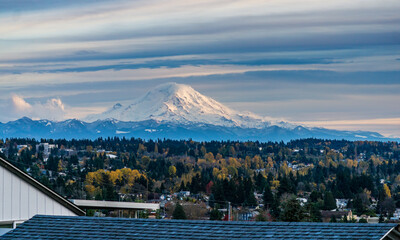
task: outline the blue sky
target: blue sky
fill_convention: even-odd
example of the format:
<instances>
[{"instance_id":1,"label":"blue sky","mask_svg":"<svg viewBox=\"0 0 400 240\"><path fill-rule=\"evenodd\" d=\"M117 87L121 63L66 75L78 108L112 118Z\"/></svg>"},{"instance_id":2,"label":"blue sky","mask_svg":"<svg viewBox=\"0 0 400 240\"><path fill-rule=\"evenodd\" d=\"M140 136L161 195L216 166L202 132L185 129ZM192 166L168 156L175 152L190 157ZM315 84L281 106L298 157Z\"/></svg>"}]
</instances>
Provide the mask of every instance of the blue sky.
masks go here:
<instances>
[{"instance_id":1,"label":"blue sky","mask_svg":"<svg viewBox=\"0 0 400 240\"><path fill-rule=\"evenodd\" d=\"M386 135L400 136L400 4L397 0L318 1L314 0L250 0L242 1L206 0L200 1L152 0L122 1L0 0L0 100L1 122L13 120L22 116L60 120L68 118L81 118L90 113L101 112L117 102L127 103L155 85L171 81L188 84L197 90L235 109L312 125L351 130L357 129L378 131Z\"/></svg>"}]
</instances>

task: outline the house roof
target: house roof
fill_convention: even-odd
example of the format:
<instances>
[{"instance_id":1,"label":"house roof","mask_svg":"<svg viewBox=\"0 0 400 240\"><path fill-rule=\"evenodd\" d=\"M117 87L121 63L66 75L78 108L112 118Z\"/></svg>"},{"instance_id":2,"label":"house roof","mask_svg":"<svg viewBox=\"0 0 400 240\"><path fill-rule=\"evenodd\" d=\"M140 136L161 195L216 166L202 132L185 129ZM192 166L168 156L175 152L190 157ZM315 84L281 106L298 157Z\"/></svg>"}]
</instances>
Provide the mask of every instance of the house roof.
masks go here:
<instances>
[{"instance_id":1,"label":"house roof","mask_svg":"<svg viewBox=\"0 0 400 240\"><path fill-rule=\"evenodd\" d=\"M85 209L117 209L138 210L144 210L148 209L152 210L156 210L160 209L160 204L150 203L127 202L109 201L91 200L71 199L70 201L75 204L75 205Z\"/></svg>"},{"instance_id":2,"label":"house roof","mask_svg":"<svg viewBox=\"0 0 400 240\"><path fill-rule=\"evenodd\" d=\"M2 236L2 239L118 239L369 239L399 239L400 234L398 233L399 227L397 224L355 224L333 223L307 223L303 222L299 223L279 222L236 222L214 221L174 220L113 218L56 216L37 215L25 222L12 231ZM395 236L390 238L388 235Z\"/></svg>"},{"instance_id":3,"label":"house roof","mask_svg":"<svg viewBox=\"0 0 400 240\"><path fill-rule=\"evenodd\" d=\"M351 212L347 211L328 211L325 210L321 211L321 213L322 217L329 218L332 216L339 217L350 215L348 214Z\"/></svg>"},{"instance_id":4,"label":"house roof","mask_svg":"<svg viewBox=\"0 0 400 240\"><path fill-rule=\"evenodd\" d=\"M33 186L40 191L56 201L79 216L84 216L86 213L74 204L63 197L54 191L44 185L32 177L28 174L21 170L16 167L9 162L4 159L0 157L0 166L4 167L6 169L28 183Z\"/></svg>"}]
</instances>

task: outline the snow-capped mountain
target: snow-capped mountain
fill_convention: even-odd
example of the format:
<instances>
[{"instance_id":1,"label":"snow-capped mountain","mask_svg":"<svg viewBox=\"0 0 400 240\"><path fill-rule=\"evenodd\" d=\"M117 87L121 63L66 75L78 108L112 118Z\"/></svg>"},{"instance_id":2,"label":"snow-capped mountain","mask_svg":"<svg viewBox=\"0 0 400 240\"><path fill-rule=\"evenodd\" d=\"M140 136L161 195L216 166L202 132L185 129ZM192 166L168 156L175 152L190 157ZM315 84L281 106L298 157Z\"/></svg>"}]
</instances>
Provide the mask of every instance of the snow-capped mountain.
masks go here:
<instances>
[{"instance_id":1,"label":"snow-capped mountain","mask_svg":"<svg viewBox=\"0 0 400 240\"><path fill-rule=\"evenodd\" d=\"M191 86L173 83L167 83L154 88L128 105L115 104L112 108L100 114L88 116L84 121L73 119L57 122L46 120L33 120L26 117L6 123L0 123L0 138L22 137L37 138L61 138L70 139L75 138L80 139L85 138L94 139L100 137L132 137L148 139L166 138L173 139L191 139L201 141L217 140L288 141L293 139L306 138L344 139L349 140L371 140L386 141L390 140L399 141L399 139L388 139L376 132L356 131L341 131L321 128L300 126L291 123L258 116L251 113L242 113L229 108L218 102L197 92Z\"/></svg>"},{"instance_id":2,"label":"snow-capped mountain","mask_svg":"<svg viewBox=\"0 0 400 240\"><path fill-rule=\"evenodd\" d=\"M249 128L262 128L273 125L284 126L294 128L295 126L285 122L276 121L255 115L251 113L242 113L229 108L209 97L203 95L187 85L172 83L167 83L154 88L141 97L135 100L127 106L123 106L118 103L108 110L100 114L92 115L88 116L85 120L91 122L98 120L113 119L124 121L132 121L136 122L150 120L154 120L158 122L167 122L187 124L197 123L209 124L219 126Z\"/></svg>"}]
</instances>

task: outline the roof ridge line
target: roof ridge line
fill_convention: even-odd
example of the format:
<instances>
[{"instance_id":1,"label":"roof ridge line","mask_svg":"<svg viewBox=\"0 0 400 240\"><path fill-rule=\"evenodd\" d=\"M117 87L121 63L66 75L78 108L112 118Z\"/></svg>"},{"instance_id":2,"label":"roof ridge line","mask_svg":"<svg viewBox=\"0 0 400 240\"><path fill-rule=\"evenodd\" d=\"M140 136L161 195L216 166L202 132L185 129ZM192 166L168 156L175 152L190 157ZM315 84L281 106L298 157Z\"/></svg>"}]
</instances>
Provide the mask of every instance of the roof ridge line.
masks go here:
<instances>
[{"instance_id":1,"label":"roof ridge line","mask_svg":"<svg viewBox=\"0 0 400 240\"><path fill-rule=\"evenodd\" d=\"M85 216L86 213L84 211L74 204L66 199L62 196L53 190L47 187L31 176L18 168L6 160L2 157L0 157L0 166L2 166L12 173L16 175L26 182L30 184L43 193L47 196L51 198L67 208L79 216Z\"/></svg>"}]
</instances>

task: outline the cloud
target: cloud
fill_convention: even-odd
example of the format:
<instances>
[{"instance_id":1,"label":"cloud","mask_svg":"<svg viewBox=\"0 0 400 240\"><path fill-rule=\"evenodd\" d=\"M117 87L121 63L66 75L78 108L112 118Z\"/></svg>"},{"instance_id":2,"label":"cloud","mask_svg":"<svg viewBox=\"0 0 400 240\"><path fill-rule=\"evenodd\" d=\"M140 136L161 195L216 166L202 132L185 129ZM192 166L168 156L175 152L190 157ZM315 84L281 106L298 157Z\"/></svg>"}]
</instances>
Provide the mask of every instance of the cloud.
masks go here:
<instances>
[{"instance_id":1,"label":"cloud","mask_svg":"<svg viewBox=\"0 0 400 240\"><path fill-rule=\"evenodd\" d=\"M5 15L0 17L1 48L2 54L0 60L7 62L14 60L35 61L39 60L52 62L56 59L74 60L112 59L185 55L194 54L245 52L256 52L276 50L321 49L353 48L363 46L397 45L399 41L399 33L398 26L400 19L397 13L400 7L399 1L391 0L384 0L384 2L355 0L351 2L342 0L332 1L297 0L273 1L250 0L246 1L180 1L172 0L167 2L163 1L108 1L83 5L76 1L67 8L56 5L51 9L44 7L39 11L30 11L31 6L27 4L18 21L8 15L13 11L5 7ZM46 6L52 1L44 1L38 4L33 5ZM17 4L16 8L21 8L23 4Z\"/></svg>"},{"instance_id":2,"label":"cloud","mask_svg":"<svg viewBox=\"0 0 400 240\"><path fill-rule=\"evenodd\" d=\"M11 98L11 102L10 106L12 111L16 117L20 117L25 116L35 119L46 119L59 121L57 120L63 120L66 113L65 106L61 100L57 98L48 99L45 103L36 102L32 104L28 103L23 97L13 94Z\"/></svg>"},{"instance_id":3,"label":"cloud","mask_svg":"<svg viewBox=\"0 0 400 240\"><path fill-rule=\"evenodd\" d=\"M30 112L32 110L32 106L28 103L21 97L17 95L13 95L11 100L12 102L13 109L17 112Z\"/></svg>"},{"instance_id":4,"label":"cloud","mask_svg":"<svg viewBox=\"0 0 400 240\"><path fill-rule=\"evenodd\" d=\"M173 0L168 1L152 0L119 0L113 1L103 0L71 1L55 0L20 1L4 0L0 2L0 9L4 10L0 16L0 112L11 112L0 116L0 121L9 120L26 115L35 118L58 119L83 116L88 113L99 112L117 102L127 103L155 85L168 81L190 84L197 90L239 110L249 110L260 114L300 121L355 119L399 118L398 109L400 82L400 43L399 17L400 0L362 0L346 1L288 0L274 1L252 0L242 1L220 0L189 1ZM18 93L10 101L7 95L11 92Z\"/></svg>"}]
</instances>

